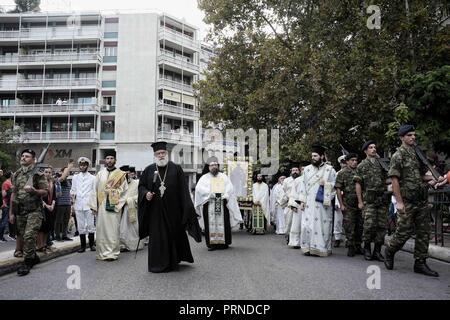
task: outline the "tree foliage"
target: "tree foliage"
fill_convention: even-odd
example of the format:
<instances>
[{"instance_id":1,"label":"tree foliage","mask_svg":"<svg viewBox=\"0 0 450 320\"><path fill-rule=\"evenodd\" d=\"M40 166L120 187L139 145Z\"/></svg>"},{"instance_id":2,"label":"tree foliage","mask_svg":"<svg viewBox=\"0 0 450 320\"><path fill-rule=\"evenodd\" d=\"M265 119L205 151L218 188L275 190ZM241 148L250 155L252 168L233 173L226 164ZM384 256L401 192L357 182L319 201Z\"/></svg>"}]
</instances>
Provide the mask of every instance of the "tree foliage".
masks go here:
<instances>
[{"instance_id":1,"label":"tree foliage","mask_svg":"<svg viewBox=\"0 0 450 320\"><path fill-rule=\"evenodd\" d=\"M329 153L334 158L340 151L339 144L343 144L348 150L358 150L365 139L379 140L384 148L394 147L397 142L385 138L391 122L395 121L394 112L401 102L415 105L410 108L414 122L418 123L423 120L418 118L422 94L411 89L418 85L415 76L439 69L449 61L450 31L448 21L448 9L445 1L395 1L381 0L376 3L381 8L381 29L369 29L366 24L372 13L365 13L371 1L255 0L198 0L199 8L205 12L205 22L211 25L209 36L217 49L216 54L205 73L205 79L197 84L202 119L206 121L225 122L229 128L279 128L283 158L298 160L308 159L309 144L318 141L329 147Z\"/></svg>"},{"instance_id":2,"label":"tree foliage","mask_svg":"<svg viewBox=\"0 0 450 320\"><path fill-rule=\"evenodd\" d=\"M23 128L18 127L14 128L13 125L13 121L7 120L0 120L0 166L3 170L4 168L13 169L17 167L16 160L16 154L18 149L20 145L21 134L23 133Z\"/></svg>"},{"instance_id":3,"label":"tree foliage","mask_svg":"<svg viewBox=\"0 0 450 320\"><path fill-rule=\"evenodd\" d=\"M10 12L14 13L31 12L39 12L40 10L40 0L15 0L16 5L15 9Z\"/></svg>"}]
</instances>

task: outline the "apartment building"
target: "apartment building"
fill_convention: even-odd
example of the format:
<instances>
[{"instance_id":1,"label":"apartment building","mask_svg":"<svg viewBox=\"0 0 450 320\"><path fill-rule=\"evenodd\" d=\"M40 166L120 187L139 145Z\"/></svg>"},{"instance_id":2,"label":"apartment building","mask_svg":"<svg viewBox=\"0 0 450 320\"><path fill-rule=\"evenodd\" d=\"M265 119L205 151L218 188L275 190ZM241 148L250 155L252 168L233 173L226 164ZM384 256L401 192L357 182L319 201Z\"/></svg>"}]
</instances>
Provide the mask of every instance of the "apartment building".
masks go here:
<instances>
[{"instance_id":1,"label":"apartment building","mask_svg":"<svg viewBox=\"0 0 450 320\"><path fill-rule=\"evenodd\" d=\"M201 142L199 115L192 85L199 79L202 50L196 27L166 14L152 13L119 13L111 14L88 12L73 14L72 13L44 13L0 14L0 120L11 119L15 125L24 127L23 143L38 151L48 143L52 143L47 161L56 168L61 168L70 159L76 159L80 156L90 156L96 168L100 168L105 150L112 149L117 151L118 164L132 164L139 171L154 161L150 143L161 140L167 141L174 160L182 165L191 184L195 182L195 175L199 170L198 159Z\"/></svg>"}]
</instances>

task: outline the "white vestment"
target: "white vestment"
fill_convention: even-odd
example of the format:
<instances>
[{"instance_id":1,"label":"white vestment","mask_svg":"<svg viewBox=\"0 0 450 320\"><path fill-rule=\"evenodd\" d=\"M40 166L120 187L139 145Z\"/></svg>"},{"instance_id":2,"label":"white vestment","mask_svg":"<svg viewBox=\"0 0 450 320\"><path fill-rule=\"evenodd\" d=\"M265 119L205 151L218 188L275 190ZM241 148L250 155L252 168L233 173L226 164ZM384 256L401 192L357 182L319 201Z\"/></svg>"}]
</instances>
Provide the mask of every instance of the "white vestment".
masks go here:
<instances>
[{"instance_id":1,"label":"white vestment","mask_svg":"<svg viewBox=\"0 0 450 320\"><path fill-rule=\"evenodd\" d=\"M333 233L335 241L336 240L343 240L343 216L337 196L335 198L335 203L334 222Z\"/></svg>"},{"instance_id":2,"label":"white vestment","mask_svg":"<svg viewBox=\"0 0 450 320\"><path fill-rule=\"evenodd\" d=\"M301 223L301 248L304 253L308 253L320 256L327 256L331 254L331 248L332 216L332 200L335 196L335 191L334 187L336 178L336 173L332 166L323 163L319 168L312 165L305 167L303 175L304 179L300 185L300 201L306 204ZM320 184L321 179L325 180L324 188L323 203L316 201L316 197Z\"/></svg>"},{"instance_id":3,"label":"white vestment","mask_svg":"<svg viewBox=\"0 0 450 320\"><path fill-rule=\"evenodd\" d=\"M123 212L120 225L120 245L121 249L127 249L131 251L135 251L139 243L139 250L144 248L144 241L139 242L139 233L137 210L138 194L138 189L139 181L132 179L128 184L128 188L125 195L125 204L123 208Z\"/></svg>"},{"instance_id":4,"label":"white vestment","mask_svg":"<svg viewBox=\"0 0 450 320\"><path fill-rule=\"evenodd\" d=\"M97 212L96 256L98 260L117 259L120 253L120 228L121 212L125 202L125 194L128 187L128 184L125 177L121 180L124 180L114 189L119 196L118 203L114 205L114 211L107 211L106 208L107 199L105 189L108 178L111 175L116 171L120 171L118 168L111 172L110 172L105 168L97 173L94 188L89 203L89 207ZM99 198L103 199L99 204Z\"/></svg>"},{"instance_id":5,"label":"white vestment","mask_svg":"<svg viewBox=\"0 0 450 320\"><path fill-rule=\"evenodd\" d=\"M290 227L288 230L289 234L289 241L288 246L293 247L301 247L300 239L301 229L302 210L300 210L300 206L297 201L300 201L300 187L303 182L303 174L301 176L295 179L292 186L290 195L289 197L288 206L291 210L291 218L292 216ZM296 208L296 210L292 210L292 208Z\"/></svg>"},{"instance_id":6,"label":"white vestment","mask_svg":"<svg viewBox=\"0 0 450 320\"><path fill-rule=\"evenodd\" d=\"M77 221L77 225L79 234L95 233L94 217L88 204L91 196L93 192L95 180L95 176L94 176L88 172L81 172L73 176L70 193L74 201L74 208L76 215Z\"/></svg>"},{"instance_id":7,"label":"white vestment","mask_svg":"<svg viewBox=\"0 0 450 320\"><path fill-rule=\"evenodd\" d=\"M289 201L289 197L291 194L292 190L294 186L294 181L295 179L291 176L287 178L286 178L283 183L283 192L284 193L280 194L281 198L279 202L281 206L284 210L285 222L285 229L287 234L289 234L289 231L291 227L292 221L293 210L288 205Z\"/></svg>"},{"instance_id":8,"label":"white vestment","mask_svg":"<svg viewBox=\"0 0 450 320\"><path fill-rule=\"evenodd\" d=\"M211 196L216 190L212 190L212 184L211 182L214 177L211 173L207 173L200 178L196 186L195 191L195 200L194 205L198 216L200 227L204 230L204 223L202 209L204 204L208 202ZM236 196L234 192L233 185L227 175L223 173L219 172L216 178L221 179L224 184L224 192L221 198L227 200L227 207L229 211L230 220L230 224L231 228L232 228L243 222Z\"/></svg>"},{"instance_id":9,"label":"white vestment","mask_svg":"<svg viewBox=\"0 0 450 320\"><path fill-rule=\"evenodd\" d=\"M266 183L262 182L263 183L254 183L253 188L253 203L256 203L255 204L259 202L261 205L262 210L267 221L267 223L270 223L270 198L268 185Z\"/></svg>"},{"instance_id":10,"label":"white vestment","mask_svg":"<svg viewBox=\"0 0 450 320\"><path fill-rule=\"evenodd\" d=\"M281 206L279 202L281 200L283 192L283 184L277 183L273 188L270 197L271 217L271 221L275 223L276 227L276 234L285 234L285 223L284 210Z\"/></svg>"}]
</instances>

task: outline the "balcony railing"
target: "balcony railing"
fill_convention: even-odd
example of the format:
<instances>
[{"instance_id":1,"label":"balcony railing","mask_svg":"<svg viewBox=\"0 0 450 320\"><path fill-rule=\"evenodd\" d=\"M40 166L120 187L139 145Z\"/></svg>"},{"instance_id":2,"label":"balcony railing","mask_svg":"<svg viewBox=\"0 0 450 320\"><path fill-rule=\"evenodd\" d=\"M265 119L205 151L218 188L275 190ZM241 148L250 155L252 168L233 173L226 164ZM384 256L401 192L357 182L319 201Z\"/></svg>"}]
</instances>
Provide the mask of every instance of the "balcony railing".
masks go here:
<instances>
[{"instance_id":1,"label":"balcony railing","mask_svg":"<svg viewBox=\"0 0 450 320\"><path fill-rule=\"evenodd\" d=\"M51 27L47 28L23 28L19 31L20 30L4 31L0 31L0 39L12 39L19 38L22 40L31 40L35 39L44 40L61 39L84 38L101 38L102 34L101 30L97 27L82 27L78 28L66 27Z\"/></svg>"},{"instance_id":2,"label":"balcony railing","mask_svg":"<svg viewBox=\"0 0 450 320\"><path fill-rule=\"evenodd\" d=\"M0 113L41 113L64 112L68 113L79 112L99 112L99 106L93 102L92 104L49 104L27 105L13 105L0 107Z\"/></svg>"},{"instance_id":3,"label":"balcony railing","mask_svg":"<svg viewBox=\"0 0 450 320\"><path fill-rule=\"evenodd\" d=\"M24 140L47 141L62 140L71 140L69 141L78 140L98 140L98 133L94 131L74 131L72 132L65 131L61 132L24 132L21 138Z\"/></svg>"},{"instance_id":4,"label":"balcony railing","mask_svg":"<svg viewBox=\"0 0 450 320\"><path fill-rule=\"evenodd\" d=\"M100 53L65 53L63 54L41 54L13 56L0 56L0 64L17 63L31 63L36 62L40 63L49 62L73 62L92 61L101 62L102 60Z\"/></svg>"},{"instance_id":5,"label":"balcony railing","mask_svg":"<svg viewBox=\"0 0 450 320\"><path fill-rule=\"evenodd\" d=\"M163 86L168 87L186 92L193 93L194 91L192 85L186 85L181 82L165 79L159 79L158 82L159 86Z\"/></svg>"},{"instance_id":6,"label":"balcony railing","mask_svg":"<svg viewBox=\"0 0 450 320\"><path fill-rule=\"evenodd\" d=\"M159 32L159 36L162 38L164 37L177 43L182 43L182 44L190 47L197 50L200 50L200 42L199 42L195 40L191 37L166 27L161 27Z\"/></svg>"},{"instance_id":7,"label":"balcony railing","mask_svg":"<svg viewBox=\"0 0 450 320\"><path fill-rule=\"evenodd\" d=\"M185 108L159 102L157 106L157 111L160 112L164 111L174 113L178 115L183 116L199 117L200 115L199 111L193 110L192 110Z\"/></svg>"},{"instance_id":8,"label":"balcony railing","mask_svg":"<svg viewBox=\"0 0 450 320\"><path fill-rule=\"evenodd\" d=\"M157 138L167 140L168 142L177 143L181 142L188 143L192 143L197 142L197 144L200 140L200 138L199 137L195 137L193 134L179 133L164 131L159 130L157 133Z\"/></svg>"},{"instance_id":9,"label":"balcony railing","mask_svg":"<svg viewBox=\"0 0 450 320\"><path fill-rule=\"evenodd\" d=\"M18 87L77 87L94 86L99 87L100 83L98 79L92 78L76 78L72 79L34 79L18 80Z\"/></svg>"},{"instance_id":10,"label":"balcony railing","mask_svg":"<svg viewBox=\"0 0 450 320\"><path fill-rule=\"evenodd\" d=\"M185 57L178 55L174 55L169 51L162 51L159 56L158 61L159 62L168 62L172 63L176 65L180 65L185 68L189 68L198 72L199 68L199 65L197 65L191 62L189 62L187 57Z\"/></svg>"}]
</instances>

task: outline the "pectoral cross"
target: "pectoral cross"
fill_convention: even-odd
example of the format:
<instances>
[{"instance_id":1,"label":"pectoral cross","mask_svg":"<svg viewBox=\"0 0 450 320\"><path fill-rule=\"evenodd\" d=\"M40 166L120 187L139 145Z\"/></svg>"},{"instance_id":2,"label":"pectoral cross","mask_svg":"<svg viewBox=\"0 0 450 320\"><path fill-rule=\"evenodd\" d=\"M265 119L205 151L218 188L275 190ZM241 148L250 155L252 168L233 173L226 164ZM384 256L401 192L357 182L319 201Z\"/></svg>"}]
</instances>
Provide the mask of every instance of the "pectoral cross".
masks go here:
<instances>
[{"instance_id":1,"label":"pectoral cross","mask_svg":"<svg viewBox=\"0 0 450 320\"><path fill-rule=\"evenodd\" d=\"M164 193L166 189L166 188L164 184L164 182L162 182L160 187L159 188L161 197L163 197Z\"/></svg>"}]
</instances>

